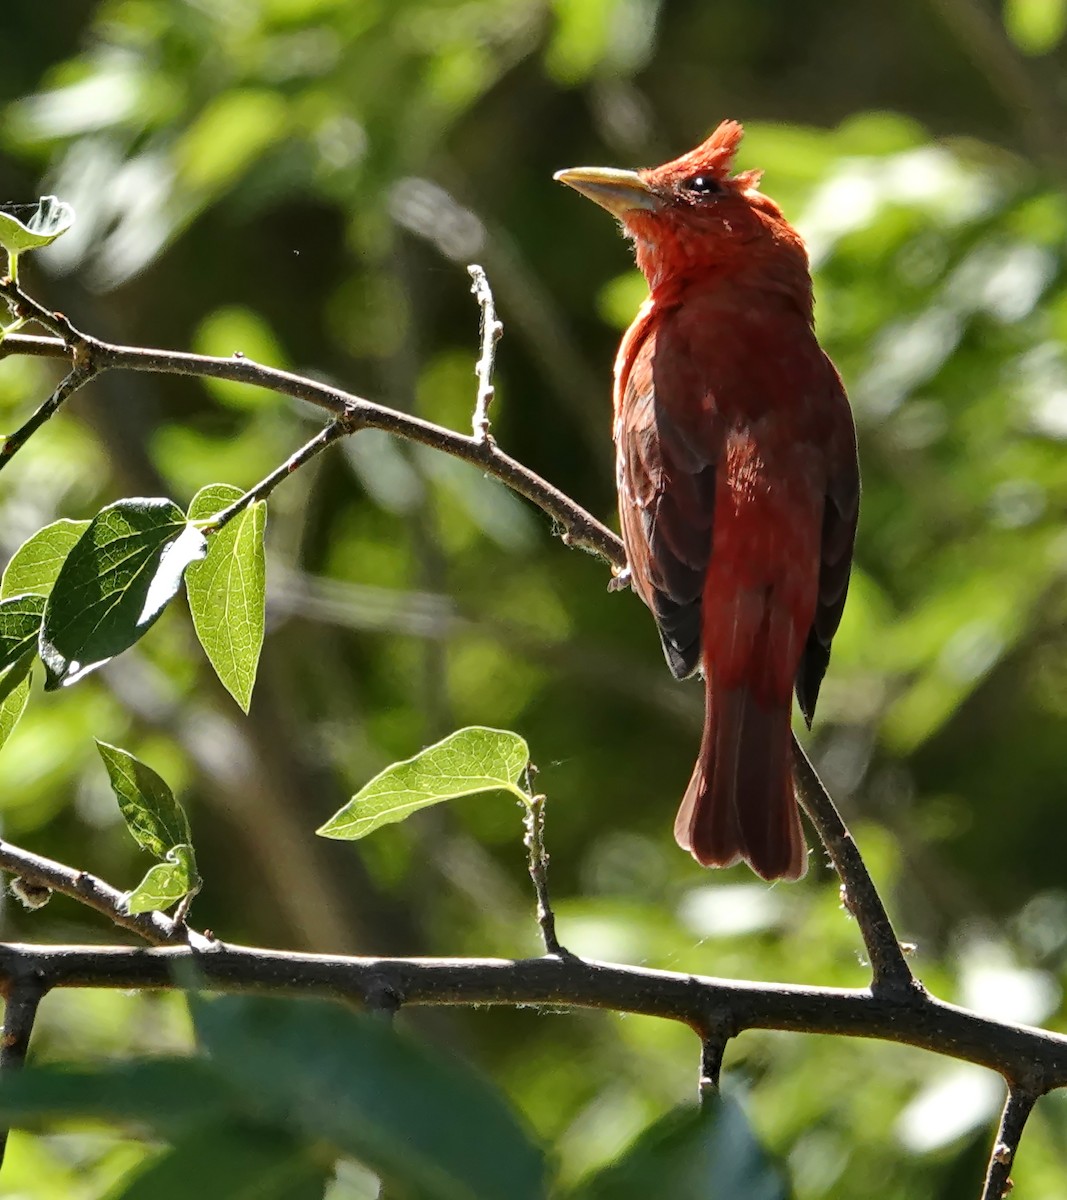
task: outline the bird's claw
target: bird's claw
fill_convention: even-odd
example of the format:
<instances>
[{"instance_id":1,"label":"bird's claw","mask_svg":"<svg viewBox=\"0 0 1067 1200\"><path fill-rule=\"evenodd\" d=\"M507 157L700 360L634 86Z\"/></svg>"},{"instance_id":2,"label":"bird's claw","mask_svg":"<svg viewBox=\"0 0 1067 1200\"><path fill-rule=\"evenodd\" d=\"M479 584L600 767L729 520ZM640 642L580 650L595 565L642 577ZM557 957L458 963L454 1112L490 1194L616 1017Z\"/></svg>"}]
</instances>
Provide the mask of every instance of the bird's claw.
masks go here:
<instances>
[{"instance_id":1,"label":"bird's claw","mask_svg":"<svg viewBox=\"0 0 1067 1200\"><path fill-rule=\"evenodd\" d=\"M627 589L632 585L632 573L630 568L626 567L613 576L608 585L607 590L611 593Z\"/></svg>"}]
</instances>

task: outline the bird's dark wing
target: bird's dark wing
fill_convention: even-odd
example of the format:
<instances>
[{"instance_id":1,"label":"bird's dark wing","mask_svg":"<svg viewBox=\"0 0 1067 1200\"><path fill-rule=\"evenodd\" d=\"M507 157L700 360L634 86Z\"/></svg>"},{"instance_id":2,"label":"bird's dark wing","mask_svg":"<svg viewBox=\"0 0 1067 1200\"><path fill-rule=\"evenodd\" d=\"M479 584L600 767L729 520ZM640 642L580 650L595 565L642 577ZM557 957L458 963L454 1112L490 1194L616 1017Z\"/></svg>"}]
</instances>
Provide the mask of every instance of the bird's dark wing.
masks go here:
<instances>
[{"instance_id":1,"label":"bird's dark wing","mask_svg":"<svg viewBox=\"0 0 1067 1200\"><path fill-rule=\"evenodd\" d=\"M694 393L704 385L700 379L688 377L677 355L657 354L657 333L647 332L619 383L616 441L620 522L635 588L655 616L668 665L676 678L689 676L700 666L702 593L711 551L716 485L716 465L722 440L714 410ZM701 429L692 429L692 413L701 417Z\"/></svg>"},{"instance_id":2,"label":"bird's dark wing","mask_svg":"<svg viewBox=\"0 0 1067 1200\"><path fill-rule=\"evenodd\" d=\"M841 621L847 594L858 519L860 488L855 429L845 393L835 370L829 367L836 392L834 410L838 417L827 451L829 466L823 516L818 594L815 618L807 640L795 683L797 699L807 725L811 725L821 684L829 662L831 643Z\"/></svg>"}]
</instances>

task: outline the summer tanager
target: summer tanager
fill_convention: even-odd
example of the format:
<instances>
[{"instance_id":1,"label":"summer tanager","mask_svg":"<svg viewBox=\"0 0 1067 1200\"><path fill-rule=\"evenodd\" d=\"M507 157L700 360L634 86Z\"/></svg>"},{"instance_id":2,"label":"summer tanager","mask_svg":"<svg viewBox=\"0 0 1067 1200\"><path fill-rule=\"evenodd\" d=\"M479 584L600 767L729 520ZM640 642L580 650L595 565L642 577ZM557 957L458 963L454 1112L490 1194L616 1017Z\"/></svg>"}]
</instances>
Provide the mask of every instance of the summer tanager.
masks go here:
<instances>
[{"instance_id":1,"label":"summer tanager","mask_svg":"<svg viewBox=\"0 0 1067 1200\"><path fill-rule=\"evenodd\" d=\"M636 171L582 167L555 176L619 218L651 291L622 341L615 364L614 417L619 511L632 585L654 614L669 667L678 679L703 669L706 707L700 754L675 823L675 837L702 865L723 867L744 859L763 878L799 879L807 866L791 768L791 692L809 725L846 599L858 512L859 480L854 422L840 378L814 335L812 286L805 246L774 201L758 191L761 172L729 173L743 130L727 120L698 148L658 168Z\"/></svg>"}]
</instances>

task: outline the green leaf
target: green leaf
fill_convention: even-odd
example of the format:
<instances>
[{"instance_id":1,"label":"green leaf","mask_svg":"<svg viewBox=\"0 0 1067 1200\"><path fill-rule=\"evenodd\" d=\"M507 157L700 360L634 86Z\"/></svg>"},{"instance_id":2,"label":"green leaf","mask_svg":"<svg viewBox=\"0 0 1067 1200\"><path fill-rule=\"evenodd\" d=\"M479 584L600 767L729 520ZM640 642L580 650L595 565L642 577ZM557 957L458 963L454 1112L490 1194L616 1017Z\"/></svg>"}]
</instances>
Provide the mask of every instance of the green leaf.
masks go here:
<instances>
[{"instance_id":1,"label":"green leaf","mask_svg":"<svg viewBox=\"0 0 1067 1200\"><path fill-rule=\"evenodd\" d=\"M344 840L360 839L382 825L401 821L420 809L462 796L491 791L508 791L527 804L530 799L518 785L530 760L527 742L516 733L483 727L469 727L455 733L411 758L388 767L367 784L337 813L317 831L321 836Z\"/></svg>"},{"instance_id":2,"label":"green leaf","mask_svg":"<svg viewBox=\"0 0 1067 1200\"><path fill-rule=\"evenodd\" d=\"M35 204L0 203L0 245L10 254L18 254L28 250L46 246L70 228L74 220L74 210L70 205L52 196L44 196Z\"/></svg>"},{"instance_id":3,"label":"green leaf","mask_svg":"<svg viewBox=\"0 0 1067 1200\"><path fill-rule=\"evenodd\" d=\"M46 599L39 595L27 594L0 601L0 672L31 653L35 653Z\"/></svg>"},{"instance_id":4,"label":"green leaf","mask_svg":"<svg viewBox=\"0 0 1067 1200\"><path fill-rule=\"evenodd\" d=\"M190 893L198 891L201 883L196 867L193 847L188 844L179 844L166 852L165 861L150 868L141 882L127 897L127 910L134 914L152 911L163 911Z\"/></svg>"},{"instance_id":5,"label":"green leaf","mask_svg":"<svg viewBox=\"0 0 1067 1200\"><path fill-rule=\"evenodd\" d=\"M29 696L31 681L31 668L36 656L35 652L26 655L6 670L0 678L0 749L6 743L24 712Z\"/></svg>"},{"instance_id":6,"label":"green leaf","mask_svg":"<svg viewBox=\"0 0 1067 1200\"><path fill-rule=\"evenodd\" d=\"M264 554L265 502L254 503L209 538L205 560L190 566L186 576L186 588L195 631L220 680L246 714L249 708L264 636L265 618L265 567ZM200 521L216 515L244 493L231 485L219 484L207 486L195 495L189 510L189 521Z\"/></svg>"},{"instance_id":7,"label":"green leaf","mask_svg":"<svg viewBox=\"0 0 1067 1200\"><path fill-rule=\"evenodd\" d=\"M187 523L184 514L172 501L164 499L126 499L104 508L91 522L64 561L46 605L39 649L47 670L46 691L71 684L131 646L147 631L179 588L185 568L205 553L205 539L200 531Z\"/></svg>"},{"instance_id":8,"label":"green leaf","mask_svg":"<svg viewBox=\"0 0 1067 1200\"><path fill-rule=\"evenodd\" d=\"M111 784L129 831L140 846L161 860L166 859L168 852L180 846L191 846L192 840L188 819L182 806L177 802L165 781L147 765L125 750L97 740L96 745L107 770Z\"/></svg>"},{"instance_id":9,"label":"green leaf","mask_svg":"<svg viewBox=\"0 0 1067 1200\"><path fill-rule=\"evenodd\" d=\"M225 1080L261 1118L332 1145L421 1200L544 1200L545 1158L498 1091L464 1065L438 1055L376 1016L352 1012L327 1001L228 997L192 1004L198 1039Z\"/></svg>"},{"instance_id":10,"label":"green leaf","mask_svg":"<svg viewBox=\"0 0 1067 1200\"><path fill-rule=\"evenodd\" d=\"M179 1141L171 1150L138 1167L120 1191L107 1193L112 1200L186 1200L195 1193L197 1200L322 1200L332 1169L308 1144L276 1130L265 1130L230 1123L197 1131Z\"/></svg>"},{"instance_id":11,"label":"green leaf","mask_svg":"<svg viewBox=\"0 0 1067 1200\"><path fill-rule=\"evenodd\" d=\"M6 599L19 594L29 593L46 596L51 590L68 554L89 526L89 522L61 519L40 529L17 549L10 559L0 582L0 598Z\"/></svg>"},{"instance_id":12,"label":"green leaf","mask_svg":"<svg viewBox=\"0 0 1067 1200\"><path fill-rule=\"evenodd\" d=\"M678 1108L644 1132L621 1157L578 1187L570 1200L644 1200L655 1195L677 1200L788 1200L789 1193L780 1173L756 1139L740 1106L731 1098L712 1098L699 1108Z\"/></svg>"},{"instance_id":13,"label":"green leaf","mask_svg":"<svg viewBox=\"0 0 1067 1200\"><path fill-rule=\"evenodd\" d=\"M0 1120L5 1124L36 1125L44 1121L71 1118L93 1118L147 1126L170 1137L220 1121L232 1107L232 1100L209 1065L197 1058L158 1058L140 1062L103 1065L93 1070L68 1065L30 1066L0 1078Z\"/></svg>"}]
</instances>

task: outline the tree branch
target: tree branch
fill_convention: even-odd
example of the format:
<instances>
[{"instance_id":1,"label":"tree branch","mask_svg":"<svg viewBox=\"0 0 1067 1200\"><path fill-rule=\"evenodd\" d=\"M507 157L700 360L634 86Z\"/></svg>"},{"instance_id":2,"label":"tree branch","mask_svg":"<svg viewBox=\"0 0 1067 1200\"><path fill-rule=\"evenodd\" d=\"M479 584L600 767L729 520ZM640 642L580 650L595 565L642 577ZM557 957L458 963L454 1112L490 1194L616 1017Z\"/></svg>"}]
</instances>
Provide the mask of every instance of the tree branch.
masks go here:
<instances>
[{"instance_id":1,"label":"tree branch","mask_svg":"<svg viewBox=\"0 0 1067 1200\"><path fill-rule=\"evenodd\" d=\"M328 995L362 1005L388 994L400 1005L491 1005L599 1009L665 1018L685 1023L701 1034L715 1024L737 1033L759 1029L870 1038L913 1046L992 1069L1010 1078L1038 1067L1044 1091L1067 1085L1067 1036L996 1021L917 992L907 1002L876 996L866 989L841 989L735 981L557 956L520 960L344 957L287 952L231 944L199 937L193 944L149 948L0 944L0 981L36 975L47 988L68 987L163 989L187 986L192 978L211 990Z\"/></svg>"},{"instance_id":2,"label":"tree branch","mask_svg":"<svg viewBox=\"0 0 1067 1200\"><path fill-rule=\"evenodd\" d=\"M7 979L2 989L4 1000L4 1019L2 1041L0 1045L0 1079L6 1078L13 1072L20 1070L26 1058L39 1004L46 992L46 986L36 973L32 972ZM0 1129L0 1166L3 1166L10 1129L6 1127Z\"/></svg>"},{"instance_id":3,"label":"tree branch","mask_svg":"<svg viewBox=\"0 0 1067 1200\"><path fill-rule=\"evenodd\" d=\"M473 280L471 289L477 300L481 311L481 348L475 371L479 384L472 425L473 437L480 442L485 442L490 436L489 408L495 396L493 377L496 344L503 332L503 326L496 316L494 299L485 273L481 265L471 264L467 269Z\"/></svg>"},{"instance_id":4,"label":"tree branch","mask_svg":"<svg viewBox=\"0 0 1067 1200\"><path fill-rule=\"evenodd\" d=\"M831 858L842 883L843 901L847 909L855 918L867 951L872 971L872 992L903 997L922 988L911 972L882 901L853 838L801 745L793 738L794 775L798 788L798 798Z\"/></svg>"},{"instance_id":5,"label":"tree branch","mask_svg":"<svg viewBox=\"0 0 1067 1200\"><path fill-rule=\"evenodd\" d=\"M84 871L79 871L0 840L0 869L8 871L31 883L69 896L109 918L114 924L137 934L150 944L157 945L186 941L188 934L184 927L179 928L165 914L158 912L131 914L127 911L125 894Z\"/></svg>"},{"instance_id":6,"label":"tree branch","mask_svg":"<svg viewBox=\"0 0 1067 1200\"><path fill-rule=\"evenodd\" d=\"M258 386L314 405L346 421L350 432L372 427L442 451L478 467L521 494L554 519L561 528L563 543L588 551L619 567L626 565L621 542L609 529L551 484L499 449L491 439L479 440L316 381L240 358L230 359L116 345L82 335L97 371L121 369L221 379ZM63 341L11 335L0 344L0 358L24 351L38 357L65 357L69 352Z\"/></svg>"},{"instance_id":7,"label":"tree branch","mask_svg":"<svg viewBox=\"0 0 1067 1200\"><path fill-rule=\"evenodd\" d=\"M999 1200L1008 1195L1012 1188L1010 1173L1026 1122L1040 1093L1036 1090L1029 1090L1020 1086L1010 1085L991 1155L981 1200Z\"/></svg>"}]
</instances>

